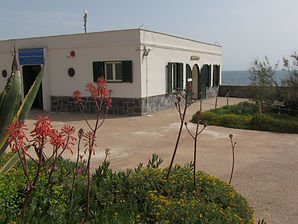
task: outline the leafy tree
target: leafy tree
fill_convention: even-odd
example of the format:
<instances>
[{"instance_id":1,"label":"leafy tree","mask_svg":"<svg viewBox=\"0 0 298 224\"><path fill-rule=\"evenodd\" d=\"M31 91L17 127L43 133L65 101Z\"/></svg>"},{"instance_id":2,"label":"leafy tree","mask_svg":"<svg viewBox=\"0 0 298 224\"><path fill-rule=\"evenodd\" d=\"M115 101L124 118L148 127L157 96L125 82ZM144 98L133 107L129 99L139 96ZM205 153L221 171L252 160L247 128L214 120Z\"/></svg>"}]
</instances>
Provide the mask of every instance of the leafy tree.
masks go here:
<instances>
[{"instance_id":1,"label":"leafy tree","mask_svg":"<svg viewBox=\"0 0 298 224\"><path fill-rule=\"evenodd\" d=\"M295 52L290 56L289 60L288 58L283 58L283 69L287 72L288 76L286 79L282 80L282 84L288 86L288 90L284 92L283 96L285 103L287 107L293 110L298 110L298 56L297 52Z\"/></svg>"},{"instance_id":2,"label":"leafy tree","mask_svg":"<svg viewBox=\"0 0 298 224\"><path fill-rule=\"evenodd\" d=\"M282 87L279 86L276 76L276 74L279 68L279 63L271 65L267 56L264 60L256 59L253 63L249 70L250 74L251 85L254 86L252 93L252 99L256 101L262 101L260 102L268 101L272 103L277 100L278 101L282 101L290 112L296 112L297 114L298 108L298 55L296 51L288 58L283 58L283 65L282 69L287 72L288 76L282 81Z\"/></svg>"},{"instance_id":3,"label":"leafy tree","mask_svg":"<svg viewBox=\"0 0 298 224\"><path fill-rule=\"evenodd\" d=\"M277 71L278 67L278 63L274 64L276 65L271 65L268 58L266 57L265 56L265 60L262 61L258 59L255 60L249 70L251 76L249 77L251 81L251 85L254 86L252 96L253 100L259 101L269 101L273 102L275 100L280 100L281 98L281 94L279 88L279 87L276 76Z\"/></svg>"}]
</instances>

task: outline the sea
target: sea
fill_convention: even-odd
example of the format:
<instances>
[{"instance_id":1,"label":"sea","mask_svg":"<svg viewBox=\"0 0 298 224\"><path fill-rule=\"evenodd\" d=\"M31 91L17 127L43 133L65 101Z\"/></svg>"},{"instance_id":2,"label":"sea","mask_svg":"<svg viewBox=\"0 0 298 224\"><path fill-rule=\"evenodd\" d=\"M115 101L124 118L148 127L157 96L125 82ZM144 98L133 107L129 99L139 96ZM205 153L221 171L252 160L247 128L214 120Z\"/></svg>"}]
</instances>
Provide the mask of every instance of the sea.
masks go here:
<instances>
[{"instance_id":1,"label":"sea","mask_svg":"<svg viewBox=\"0 0 298 224\"><path fill-rule=\"evenodd\" d=\"M251 80L249 78L251 75L249 71L222 71L222 85L249 85L251 84ZM286 79L287 77L287 72L282 70L278 71L277 70L276 77L279 85L280 83L281 85L281 80Z\"/></svg>"}]
</instances>

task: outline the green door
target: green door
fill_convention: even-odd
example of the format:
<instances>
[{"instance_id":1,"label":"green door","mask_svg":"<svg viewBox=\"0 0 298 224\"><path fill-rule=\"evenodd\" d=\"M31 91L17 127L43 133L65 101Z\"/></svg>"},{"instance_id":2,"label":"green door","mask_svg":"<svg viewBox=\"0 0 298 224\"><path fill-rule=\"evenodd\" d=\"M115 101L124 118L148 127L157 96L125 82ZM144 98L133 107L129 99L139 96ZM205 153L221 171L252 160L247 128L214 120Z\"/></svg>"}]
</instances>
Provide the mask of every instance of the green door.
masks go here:
<instances>
[{"instance_id":1,"label":"green door","mask_svg":"<svg viewBox=\"0 0 298 224\"><path fill-rule=\"evenodd\" d=\"M189 64L186 64L186 89L189 85L190 87L190 92L189 99L191 102L192 96L192 70Z\"/></svg>"},{"instance_id":2,"label":"green door","mask_svg":"<svg viewBox=\"0 0 298 224\"><path fill-rule=\"evenodd\" d=\"M198 85L199 87L199 93L201 93L201 98L204 99L206 98L206 88L207 84L208 70L208 65L204 64L199 75Z\"/></svg>"}]
</instances>

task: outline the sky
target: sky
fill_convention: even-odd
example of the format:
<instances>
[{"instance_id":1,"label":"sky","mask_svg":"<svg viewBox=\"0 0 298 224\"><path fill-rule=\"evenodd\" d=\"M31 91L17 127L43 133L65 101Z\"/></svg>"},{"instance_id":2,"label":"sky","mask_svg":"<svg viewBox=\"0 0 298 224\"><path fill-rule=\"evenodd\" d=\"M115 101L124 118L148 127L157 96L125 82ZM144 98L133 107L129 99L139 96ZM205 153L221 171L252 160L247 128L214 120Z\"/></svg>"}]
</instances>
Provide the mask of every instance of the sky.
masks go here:
<instances>
[{"instance_id":1,"label":"sky","mask_svg":"<svg viewBox=\"0 0 298 224\"><path fill-rule=\"evenodd\" d=\"M298 0L292 0L164 0L46 0L0 0L1 6L0 11L1 15L0 20L0 40L77 33L83 32L83 10L88 9L87 32L93 32L124 29L141 28L160 32L210 43L219 43L223 48L222 65L224 71L233 70L248 70L255 59L263 59L266 55L272 64L282 61L282 57L289 57L294 51L298 51Z\"/></svg>"}]
</instances>

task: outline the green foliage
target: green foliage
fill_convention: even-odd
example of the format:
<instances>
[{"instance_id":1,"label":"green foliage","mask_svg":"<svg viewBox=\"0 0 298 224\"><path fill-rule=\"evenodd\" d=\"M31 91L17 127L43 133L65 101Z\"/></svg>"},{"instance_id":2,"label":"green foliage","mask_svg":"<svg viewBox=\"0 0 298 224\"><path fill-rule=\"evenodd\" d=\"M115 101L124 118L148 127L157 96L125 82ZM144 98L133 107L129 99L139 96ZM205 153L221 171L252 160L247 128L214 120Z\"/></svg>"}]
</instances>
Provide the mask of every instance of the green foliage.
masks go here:
<instances>
[{"instance_id":1,"label":"green foliage","mask_svg":"<svg viewBox=\"0 0 298 224\"><path fill-rule=\"evenodd\" d=\"M237 105L227 106L202 113L200 121L201 123L210 125L214 125L233 128L246 129L258 130L275 132L288 133L298 133L298 116L292 116L285 114L270 113L266 114L258 114L258 110L256 105L248 102L242 102ZM193 115L192 122L195 123L198 121L197 113Z\"/></svg>"},{"instance_id":2,"label":"green foliage","mask_svg":"<svg viewBox=\"0 0 298 224\"><path fill-rule=\"evenodd\" d=\"M288 75L287 79L282 80L282 83L287 86L288 86L287 90L283 94L283 99L287 108L298 111L298 56L297 52L295 52L291 55L290 59L287 58L283 58L283 68L286 72L287 70Z\"/></svg>"},{"instance_id":3,"label":"green foliage","mask_svg":"<svg viewBox=\"0 0 298 224\"><path fill-rule=\"evenodd\" d=\"M168 170L159 168L161 161L156 154L146 168L141 165L136 169L117 172L113 172L109 167L109 162L105 162L94 172L91 190L90 211L89 223L208 223L232 223L253 224L253 210L249 207L248 202L229 185L217 178L201 172L196 173L198 192L193 191L193 183L192 176L193 166L189 164L183 167L178 165L173 167L168 183L165 179ZM47 186L46 173L41 174L37 187L32 196L23 221L18 223L80 223L84 215L84 206L86 202L86 175L82 173L78 174L72 205L69 200L71 181L71 174L76 166L73 162L61 159L57 165L58 169L54 173L53 180L50 186ZM7 223L18 220L17 215L21 208L23 202L26 183L21 166L17 165L6 174L0 176L0 223ZM29 171L33 174L34 168L33 164L29 163ZM84 164L80 164L80 168L86 168ZM1 157L0 162L5 162Z\"/></svg>"},{"instance_id":4,"label":"green foliage","mask_svg":"<svg viewBox=\"0 0 298 224\"><path fill-rule=\"evenodd\" d=\"M256 86L253 90L252 96L253 95L252 99L258 101L258 100L263 101L268 101L272 102L277 99L279 100L281 97L281 95L278 87L278 83L276 78L276 74L278 66L278 63L274 65L269 64L269 60L266 56L263 61L256 59L251 66L249 71L251 74L250 78L252 82L251 81L251 85Z\"/></svg>"},{"instance_id":5,"label":"green foliage","mask_svg":"<svg viewBox=\"0 0 298 224\"><path fill-rule=\"evenodd\" d=\"M250 69L251 76L250 78L252 82L250 83L254 86L252 94L252 99L256 101L265 101L271 103L275 101L280 101L284 103L286 107L289 114L297 113L298 109L298 55L296 51L288 58L283 58L283 64L282 69L287 72L287 76L282 82L283 88L280 87L276 78L276 73L278 69L281 69L277 62L275 65L271 65L267 57L263 61L258 59L254 61Z\"/></svg>"},{"instance_id":6,"label":"green foliage","mask_svg":"<svg viewBox=\"0 0 298 224\"><path fill-rule=\"evenodd\" d=\"M289 120L284 118L287 117L291 117L289 116L279 116L267 114L255 114L250 121L249 125L251 129L255 130L270 131L274 132L291 133L298 133L298 121L296 117L296 120L291 119Z\"/></svg>"},{"instance_id":7,"label":"green foliage","mask_svg":"<svg viewBox=\"0 0 298 224\"><path fill-rule=\"evenodd\" d=\"M8 136L5 132L5 128L10 125L13 120L20 120L24 121L31 108L36 96L43 78L44 70L44 65L41 70L33 84L25 97L23 101L19 108L20 94L21 89L20 84L21 83L20 72L18 71L11 76L11 81L8 81L8 85L10 86L6 97L6 91L5 88L1 94L0 115L0 156L5 150L7 146L7 142ZM11 169L18 160L18 157L15 155L11 160L0 169L0 173L5 173Z\"/></svg>"},{"instance_id":8,"label":"green foliage","mask_svg":"<svg viewBox=\"0 0 298 224\"><path fill-rule=\"evenodd\" d=\"M21 79L20 72L18 71L10 77L7 82L6 86L2 92L1 96L2 96L0 107L0 155L4 152L7 139L7 135L5 134L6 130L5 128L12 122L15 112L17 106L18 106L21 87Z\"/></svg>"}]
</instances>

